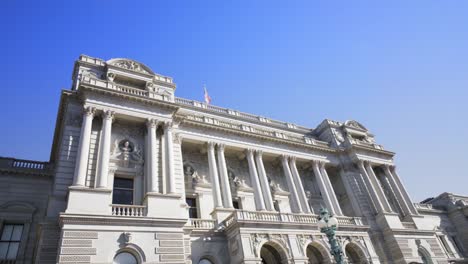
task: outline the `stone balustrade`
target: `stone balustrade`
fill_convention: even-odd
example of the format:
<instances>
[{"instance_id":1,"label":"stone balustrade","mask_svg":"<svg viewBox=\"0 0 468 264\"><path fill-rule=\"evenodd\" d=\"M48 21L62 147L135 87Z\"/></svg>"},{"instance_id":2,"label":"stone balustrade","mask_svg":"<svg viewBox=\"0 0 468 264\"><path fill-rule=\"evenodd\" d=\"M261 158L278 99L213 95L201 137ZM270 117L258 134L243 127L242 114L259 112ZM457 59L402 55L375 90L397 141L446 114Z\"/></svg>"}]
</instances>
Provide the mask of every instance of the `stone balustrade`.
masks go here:
<instances>
[{"instance_id":1,"label":"stone balustrade","mask_svg":"<svg viewBox=\"0 0 468 264\"><path fill-rule=\"evenodd\" d=\"M293 124L288 123L274 120L260 116L229 109L211 105L203 103L198 101L181 98L175 98L175 102L179 104L201 108L209 110L214 112L231 115L232 116L237 116L246 119L275 125L281 127L289 129L301 130L303 132L310 132L311 129Z\"/></svg>"},{"instance_id":2,"label":"stone balustrade","mask_svg":"<svg viewBox=\"0 0 468 264\"><path fill-rule=\"evenodd\" d=\"M414 203L414 205L416 208L417 209L421 209L432 210L434 209L432 204L415 203Z\"/></svg>"},{"instance_id":3,"label":"stone balustrade","mask_svg":"<svg viewBox=\"0 0 468 264\"><path fill-rule=\"evenodd\" d=\"M43 162L28 160L17 159L0 157L0 169L4 170L15 171L28 172L36 174L51 174L51 164L48 162Z\"/></svg>"},{"instance_id":4,"label":"stone balustrade","mask_svg":"<svg viewBox=\"0 0 468 264\"><path fill-rule=\"evenodd\" d=\"M285 213L275 212L253 211L236 210L224 221L224 225L227 227L231 225L236 222L266 222L287 223L310 224L317 224L318 220L318 215L304 214ZM351 225L356 226L362 226L363 224L361 217L353 217L337 216L338 222L341 225L347 226Z\"/></svg>"},{"instance_id":5,"label":"stone balustrade","mask_svg":"<svg viewBox=\"0 0 468 264\"><path fill-rule=\"evenodd\" d=\"M207 230L215 228L216 220L210 219L200 219L190 218L186 226L190 228L197 229L207 229Z\"/></svg>"},{"instance_id":6,"label":"stone balustrade","mask_svg":"<svg viewBox=\"0 0 468 264\"><path fill-rule=\"evenodd\" d=\"M112 215L114 216L135 217L142 217L146 216L146 206L130 205L113 204L111 205L112 211Z\"/></svg>"}]
</instances>

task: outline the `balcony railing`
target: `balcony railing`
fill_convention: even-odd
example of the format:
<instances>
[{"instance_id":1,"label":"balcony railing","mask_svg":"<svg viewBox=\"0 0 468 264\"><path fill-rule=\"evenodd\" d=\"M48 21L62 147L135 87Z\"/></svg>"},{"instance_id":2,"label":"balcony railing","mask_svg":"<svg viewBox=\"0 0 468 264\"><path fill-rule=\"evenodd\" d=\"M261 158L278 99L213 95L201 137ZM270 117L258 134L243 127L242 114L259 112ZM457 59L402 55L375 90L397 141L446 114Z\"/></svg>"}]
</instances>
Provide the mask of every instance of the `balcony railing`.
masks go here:
<instances>
[{"instance_id":1,"label":"balcony railing","mask_svg":"<svg viewBox=\"0 0 468 264\"><path fill-rule=\"evenodd\" d=\"M111 205L112 211L112 215L114 216L135 217L142 217L146 216L146 206L131 205L113 204Z\"/></svg>"},{"instance_id":2,"label":"balcony railing","mask_svg":"<svg viewBox=\"0 0 468 264\"><path fill-rule=\"evenodd\" d=\"M195 229L212 229L215 227L216 221L217 220L209 219L198 219L192 218L188 220L187 227Z\"/></svg>"},{"instance_id":3,"label":"balcony railing","mask_svg":"<svg viewBox=\"0 0 468 264\"><path fill-rule=\"evenodd\" d=\"M317 224L318 220L317 215L299 214L290 213L270 212L248 211L240 210L236 210L224 221L224 225L227 227L231 225L235 222L244 221L242 222L247 222L254 221L252 222L285 223L312 224ZM339 225L353 225L362 226L363 224L362 219L358 217L351 217L339 216L337 217Z\"/></svg>"}]
</instances>

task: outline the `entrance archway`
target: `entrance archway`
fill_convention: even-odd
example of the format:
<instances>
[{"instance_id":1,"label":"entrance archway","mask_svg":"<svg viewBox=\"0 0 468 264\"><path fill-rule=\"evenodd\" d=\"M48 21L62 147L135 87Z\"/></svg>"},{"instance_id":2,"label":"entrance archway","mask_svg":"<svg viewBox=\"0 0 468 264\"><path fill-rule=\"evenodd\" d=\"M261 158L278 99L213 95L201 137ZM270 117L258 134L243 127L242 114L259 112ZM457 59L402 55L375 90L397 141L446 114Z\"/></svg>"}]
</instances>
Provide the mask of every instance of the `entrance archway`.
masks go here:
<instances>
[{"instance_id":1,"label":"entrance archway","mask_svg":"<svg viewBox=\"0 0 468 264\"><path fill-rule=\"evenodd\" d=\"M324 246L317 242L313 242L308 245L306 249L306 255L309 261L309 264L332 264L329 254L327 254L328 250Z\"/></svg>"},{"instance_id":2,"label":"entrance archway","mask_svg":"<svg viewBox=\"0 0 468 264\"><path fill-rule=\"evenodd\" d=\"M366 264L368 263L365 252L362 249L362 248L354 243L348 243L345 247L345 253L349 264Z\"/></svg>"},{"instance_id":3,"label":"entrance archway","mask_svg":"<svg viewBox=\"0 0 468 264\"><path fill-rule=\"evenodd\" d=\"M270 241L264 244L263 245L260 250L261 263L264 264L287 264L288 262L288 258L286 253L284 249L279 245Z\"/></svg>"}]
</instances>

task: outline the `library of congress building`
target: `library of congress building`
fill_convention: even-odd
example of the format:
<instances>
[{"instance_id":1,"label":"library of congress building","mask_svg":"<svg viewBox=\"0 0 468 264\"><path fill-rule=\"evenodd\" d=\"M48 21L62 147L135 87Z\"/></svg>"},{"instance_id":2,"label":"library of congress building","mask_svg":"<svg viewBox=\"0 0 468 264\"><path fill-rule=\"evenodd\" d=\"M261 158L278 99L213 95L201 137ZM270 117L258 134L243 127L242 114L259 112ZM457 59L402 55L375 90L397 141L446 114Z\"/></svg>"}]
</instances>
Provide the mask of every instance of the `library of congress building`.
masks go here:
<instances>
[{"instance_id":1,"label":"library of congress building","mask_svg":"<svg viewBox=\"0 0 468 264\"><path fill-rule=\"evenodd\" d=\"M83 55L74 64L71 89L62 90L49 162L41 162L2 157L0 161L0 264L45 263L87 263L246 264L335 263L327 236L320 231L318 215L323 206L337 219L336 239L343 251L345 263L468 263L468 197L446 193L415 204L403 184L405 177L423 177L419 175L399 175L394 162L394 153L375 142L374 136L366 126L354 120L342 121L325 120L313 129L252 114L176 97L174 93L176 86L172 78L155 73L142 63L127 59L104 60Z\"/></svg>"}]
</instances>

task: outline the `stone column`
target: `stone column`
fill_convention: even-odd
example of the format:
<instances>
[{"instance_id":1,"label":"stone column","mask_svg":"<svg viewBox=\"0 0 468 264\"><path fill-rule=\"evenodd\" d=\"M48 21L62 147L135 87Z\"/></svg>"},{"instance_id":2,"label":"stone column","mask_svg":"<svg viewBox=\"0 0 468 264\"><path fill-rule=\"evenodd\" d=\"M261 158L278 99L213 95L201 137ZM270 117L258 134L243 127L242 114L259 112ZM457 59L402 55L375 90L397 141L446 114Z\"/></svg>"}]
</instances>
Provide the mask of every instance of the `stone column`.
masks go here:
<instances>
[{"instance_id":1,"label":"stone column","mask_svg":"<svg viewBox=\"0 0 468 264\"><path fill-rule=\"evenodd\" d=\"M85 186L87 167L88 165L89 149L91 133L92 123L95 112L95 109L91 107L86 107L84 110L80 138L75 169L74 177L74 181L73 186Z\"/></svg>"},{"instance_id":2,"label":"stone column","mask_svg":"<svg viewBox=\"0 0 468 264\"><path fill-rule=\"evenodd\" d=\"M290 158L290 163L289 163L293 178L295 185L297 189L302 208L305 214L306 213L311 213L311 209L308 202L303 186L296 164L296 160L295 156Z\"/></svg>"},{"instance_id":3,"label":"stone column","mask_svg":"<svg viewBox=\"0 0 468 264\"><path fill-rule=\"evenodd\" d=\"M376 192L380 199L384 209L387 212L391 212L393 211L382 188L382 187L379 182L371 165L370 162L366 162L365 165L369 177L375 188Z\"/></svg>"},{"instance_id":4,"label":"stone column","mask_svg":"<svg viewBox=\"0 0 468 264\"><path fill-rule=\"evenodd\" d=\"M367 189L370 193L376 210L378 213L383 212L387 211L385 210L380 198L376 191L376 190L365 168L364 163L361 159L358 163L358 166L367 187Z\"/></svg>"},{"instance_id":5,"label":"stone column","mask_svg":"<svg viewBox=\"0 0 468 264\"><path fill-rule=\"evenodd\" d=\"M334 190L327 172L325 168L325 164L326 163L322 162L320 164L320 170L325 183L327 188L329 191L330 198L334 207L335 207L335 214L339 215L343 215L342 211L337 198L336 194Z\"/></svg>"},{"instance_id":6,"label":"stone column","mask_svg":"<svg viewBox=\"0 0 468 264\"><path fill-rule=\"evenodd\" d=\"M399 196L405 204L406 208L407 208L409 213L412 214L417 215L419 214L412 201L406 189L402 183L400 178L396 171L396 170L395 166L386 166L384 170L391 176L387 177L389 178L391 185L395 184Z\"/></svg>"},{"instance_id":7,"label":"stone column","mask_svg":"<svg viewBox=\"0 0 468 264\"><path fill-rule=\"evenodd\" d=\"M99 160L97 188L108 188L107 183L108 183L109 173L110 146L111 140L111 135L112 123L114 115L114 111L105 111L103 114L103 119L101 132L100 153L100 158Z\"/></svg>"},{"instance_id":8,"label":"stone column","mask_svg":"<svg viewBox=\"0 0 468 264\"><path fill-rule=\"evenodd\" d=\"M214 203L215 208L222 208L223 206L220 190L219 180L218 175L218 171L216 163L215 152L215 143L213 142L208 142L208 159L210 176Z\"/></svg>"},{"instance_id":9,"label":"stone column","mask_svg":"<svg viewBox=\"0 0 468 264\"><path fill-rule=\"evenodd\" d=\"M220 177L221 179L222 192L222 196L223 204L225 208L233 208L232 198L230 184L228 174L227 167L224 154L225 145L223 144L218 144L217 149L218 164Z\"/></svg>"},{"instance_id":10,"label":"stone column","mask_svg":"<svg viewBox=\"0 0 468 264\"><path fill-rule=\"evenodd\" d=\"M257 168L259 178L262 191L265 204L266 210L271 211L275 211L274 207L273 200L268 180L264 166L262 156L263 152L257 149L255 157Z\"/></svg>"},{"instance_id":11,"label":"stone column","mask_svg":"<svg viewBox=\"0 0 468 264\"><path fill-rule=\"evenodd\" d=\"M246 149L246 157L248 162L250 178L254 189L255 199L257 210L261 210L261 211L265 210L265 204L262 193L261 187L258 176L253 154L254 150L250 149Z\"/></svg>"},{"instance_id":12,"label":"stone column","mask_svg":"<svg viewBox=\"0 0 468 264\"><path fill-rule=\"evenodd\" d=\"M166 122L164 125L165 132L164 130L165 139L166 145L165 143L166 151L167 155L166 156L167 169L168 189L168 193L171 194L176 193L175 186L174 163L173 158L174 160L173 153L173 143L172 126L172 122Z\"/></svg>"},{"instance_id":13,"label":"stone column","mask_svg":"<svg viewBox=\"0 0 468 264\"><path fill-rule=\"evenodd\" d=\"M329 192L322 175L320 168L320 161L313 160L313 168L315 177L319 186L322 198L324 201L328 210L334 215L338 214L337 213L331 199L331 195Z\"/></svg>"},{"instance_id":14,"label":"stone column","mask_svg":"<svg viewBox=\"0 0 468 264\"><path fill-rule=\"evenodd\" d=\"M283 169L287 183L289 191L290 191L292 200L295 208L297 212L295 213L303 213L303 211L299 196L297 190L297 189L294 183L293 177L290 170L288 163L288 156L282 155L282 157L281 157Z\"/></svg>"},{"instance_id":15,"label":"stone column","mask_svg":"<svg viewBox=\"0 0 468 264\"><path fill-rule=\"evenodd\" d=\"M148 184L148 191L151 192L159 193L159 184L157 172L157 164L156 160L157 154L157 143L156 132L158 124L157 120L152 119L148 119L146 125L147 123L147 151L147 155L146 159L148 175L146 175Z\"/></svg>"}]
</instances>

